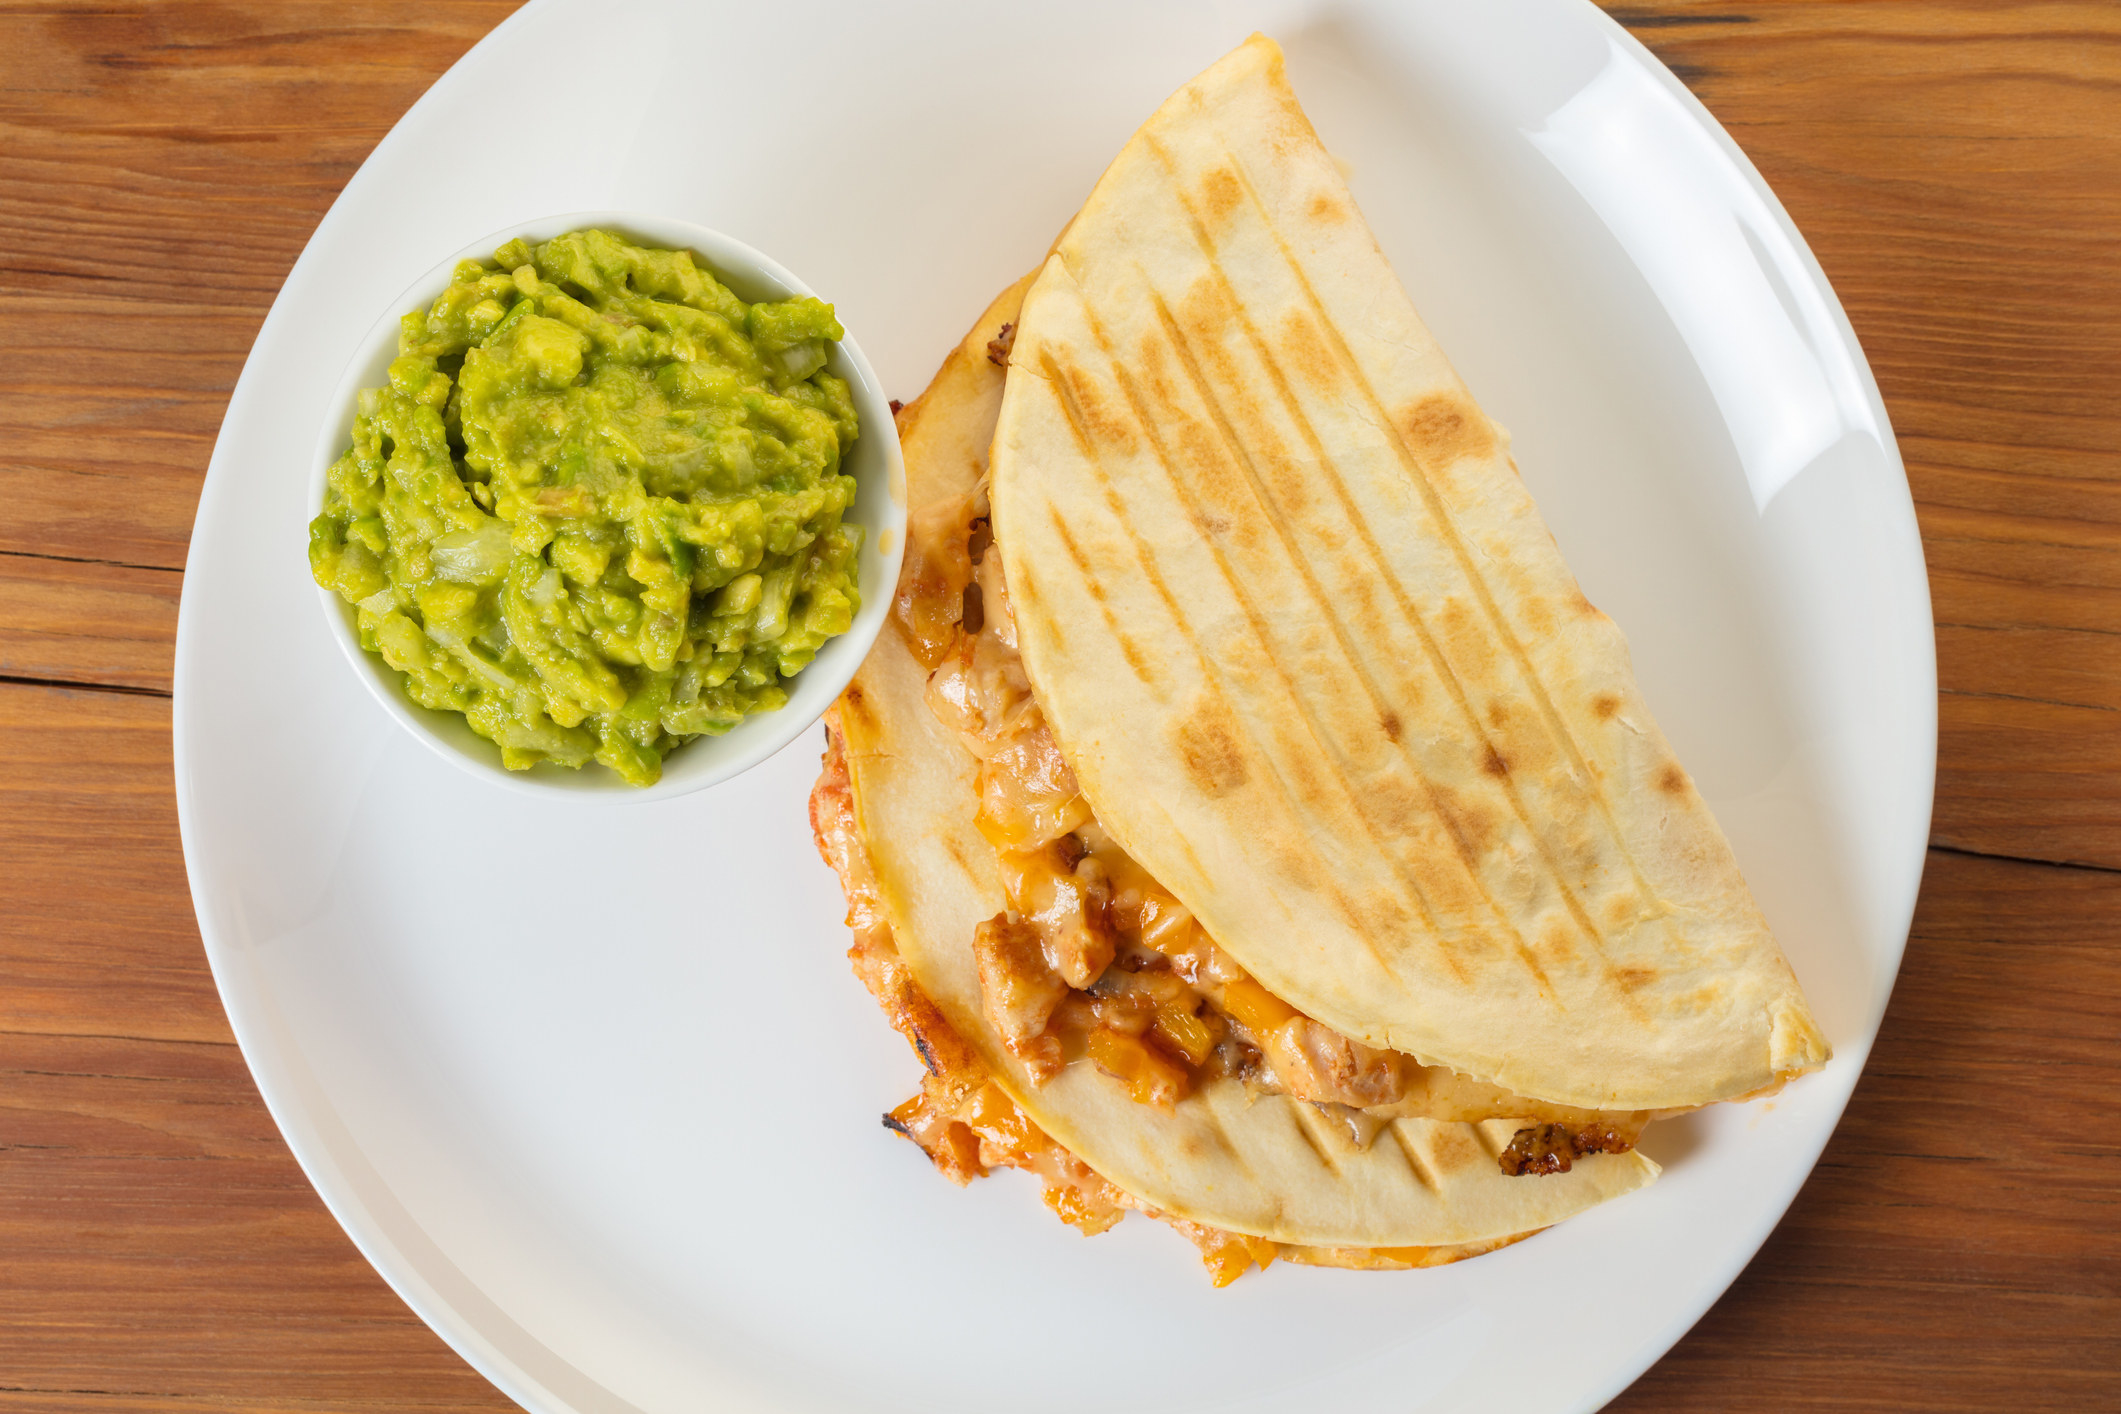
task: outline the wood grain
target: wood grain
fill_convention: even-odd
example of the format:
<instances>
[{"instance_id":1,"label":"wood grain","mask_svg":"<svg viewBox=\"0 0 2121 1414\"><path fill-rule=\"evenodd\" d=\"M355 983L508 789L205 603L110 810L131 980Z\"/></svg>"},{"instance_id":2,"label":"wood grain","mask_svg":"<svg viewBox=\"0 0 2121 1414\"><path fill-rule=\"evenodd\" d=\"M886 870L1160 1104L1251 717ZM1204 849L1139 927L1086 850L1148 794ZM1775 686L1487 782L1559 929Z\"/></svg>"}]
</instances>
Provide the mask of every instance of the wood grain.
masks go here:
<instances>
[{"instance_id":1,"label":"wood grain","mask_svg":"<svg viewBox=\"0 0 2121 1414\"><path fill-rule=\"evenodd\" d=\"M1694 1332L1613 1407L1633 1411L2121 1409L2121 1157L2104 1106L2121 1082L2121 873L1977 857L1964 851L2121 868L2121 4L1964 0L1663 1L1612 8L1699 93L1770 179L1832 277L1876 371L1908 464L1931 571L1944 697L1936 841L1903 974L1865 1078L1814 1176L1760 1256ZM170 789L168 686L175 602L193 506L222 408L260 319L315 222L369 148L436 74L513 7L509 0L249 0L74 4L0 0L0 748L0 1412L500 1410L512 1407L414 1319L361 1260L307 1187L257 1099L213 992L188 903Z\"/></svg>"},{"instance_id":2,"label":"wood grain","mask_svg":"<svg viewBox=\"0 0 2121 1414\"><path fill-rule=\"evenodd\" d=\"M0 1031L121 1037L174 1042L227 1042L233 1039L203 961L182 862L171 783L169 700L151 695L0 684L0 882ZM0 1384L8 1364L0 1357Z\"/></svg>"}]
</instances>

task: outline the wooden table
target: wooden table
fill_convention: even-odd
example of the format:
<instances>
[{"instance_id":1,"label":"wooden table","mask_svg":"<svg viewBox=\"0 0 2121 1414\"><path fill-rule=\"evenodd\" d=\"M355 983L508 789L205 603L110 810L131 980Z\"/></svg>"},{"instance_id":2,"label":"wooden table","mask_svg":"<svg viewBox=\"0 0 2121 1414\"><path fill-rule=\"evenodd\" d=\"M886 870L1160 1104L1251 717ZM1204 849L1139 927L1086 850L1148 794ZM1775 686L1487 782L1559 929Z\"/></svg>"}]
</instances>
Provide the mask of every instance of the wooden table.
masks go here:
<instances>
[{"instance_id":1,"label":"wooden table","mask_svg":"<svg viewBox=\"0 0 2121 1414\"><path fill-rule=\"evenodd\" d=\"M1901 440L1924 531L1938 624L1943 736L1933 849L1905 967L1868 1072L1816 1173L1756 1262L1691 1334L1614 1407L1630 1410L2121 1409L2121 1157L2110 1107L2121 1081L2121 4L1916 0L1760 0L1743 8L1665 0L1614 10L1694 88L1757 162L1813 244L1867 349ZM505 0L0 1L0 965L0 1411L498 1409L508 1404L408 1313L341 1236L283 1147L233 1045L198 942L178 848L169 753L171 643L193 507L224 404L265 310L313 226L374 142L432 79L513 6Z\"/></svg>"}]
</instances>

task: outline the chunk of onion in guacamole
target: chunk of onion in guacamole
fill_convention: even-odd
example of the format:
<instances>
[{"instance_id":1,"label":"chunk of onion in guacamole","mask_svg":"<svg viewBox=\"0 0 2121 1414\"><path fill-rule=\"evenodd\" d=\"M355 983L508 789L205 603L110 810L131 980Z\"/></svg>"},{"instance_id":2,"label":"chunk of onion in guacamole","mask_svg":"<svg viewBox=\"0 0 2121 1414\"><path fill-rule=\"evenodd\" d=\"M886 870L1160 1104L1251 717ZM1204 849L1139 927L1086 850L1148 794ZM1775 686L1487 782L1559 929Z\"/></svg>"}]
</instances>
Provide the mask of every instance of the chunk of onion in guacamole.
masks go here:
<instances>
[{"instance_id":1,"label":"chunk of onion in guacamole","mask_svg":"<svg viewBox=\"0 0 2121 1414\"><path fill-rule=\"evenodd\" d=\"M433 306L405 314L386 385L361 392L349 448L329 470L324 505L310 527L309 558L315 580L355 607L361 644L403 675L405 690L421 706L461 714L514 771L547 762L576 769L595 759L635 785L654 784L669 750L786 704L786 684L856 614L859 528L842 523L857 484L842 468L859 429L848 385L825 369L831 344L845 335L830 305L808 297L746 305L688 251L641 247L611 232L587 229L535 245L511 240L487 263L464 261Z\"/></svg>"}]
</instances>

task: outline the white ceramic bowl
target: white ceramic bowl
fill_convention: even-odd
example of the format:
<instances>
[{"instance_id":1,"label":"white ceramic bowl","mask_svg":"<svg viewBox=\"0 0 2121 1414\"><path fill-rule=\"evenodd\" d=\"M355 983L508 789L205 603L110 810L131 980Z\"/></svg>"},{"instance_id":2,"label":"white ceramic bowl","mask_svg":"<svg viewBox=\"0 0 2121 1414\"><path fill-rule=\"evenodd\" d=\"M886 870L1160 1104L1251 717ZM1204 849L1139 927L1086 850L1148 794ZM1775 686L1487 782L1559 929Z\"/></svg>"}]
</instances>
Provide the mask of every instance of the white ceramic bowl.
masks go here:
<instances>
[{"instance_id":1,"label":"white ceramic bowl","mask_svg":"<svg viewBox=\"0 0 2121 1414\"><path fill-rule=\"evenodd\" d=\"M893 414L875 374L851 333L831 351L827 368L848 383L860 420L860 434L845 465L859 486L846 520L864 531L858 569L861 607L848 631L829 641L788 686L788 702L780 710L755 714L724 735L699 737L667 755L659 782L649 787L628 786L616 773L594 761L578 770L547 764L522 772L503 768L498 747L473 732L460 714L425 709L408 698L401 674L359 644L355 610L331 590L318 589L326 623L377 702L406 729L452 762L496 783L544 795L563 791L598 800L650 801L684 794L728 780L771 756L817 720L851 679L885 622L904 551L906 510L904 472ZM490 260L495 249L518 236L534 242L588 227L610 229L649 246L692 251L747 303L817 293L790 272L753 248L704 226L638 212L586 210L515 224L449 254L381 313L347 364L315 448L309 506L322 508L327 470L348 447L359 392L385 384L403 313L429 304L445 289L458 262L468 258Z\"/></svg>"}]
</instances>

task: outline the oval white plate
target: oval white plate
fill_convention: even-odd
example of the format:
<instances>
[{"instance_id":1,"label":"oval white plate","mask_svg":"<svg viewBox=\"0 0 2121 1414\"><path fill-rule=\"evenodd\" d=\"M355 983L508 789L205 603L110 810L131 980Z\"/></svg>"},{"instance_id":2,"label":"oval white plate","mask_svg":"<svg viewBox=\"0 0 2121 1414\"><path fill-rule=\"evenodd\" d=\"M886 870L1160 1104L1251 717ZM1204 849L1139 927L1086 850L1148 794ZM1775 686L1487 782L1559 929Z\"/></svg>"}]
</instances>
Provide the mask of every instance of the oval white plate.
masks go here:
<instances>
[{"instance_id":1,"label":"oval white plate","mask_svg":"<svg viewBox=\"0 0 2121 1414\"><path fill-rule=\"evenodd\" d=\"M1919 538L1884 408L1840 308L1794 228L1745 159L1669 74L1584 0L1348 4L752 6L540 0L500 27L410 112L349 185L286 282L234 395L200 506L179 625L175 737L179 800L194 900L218 984L261 1089L298 1159L361 1249L416 1310L505 1391L536 1411L1277 1409L1359 1400L1399 1410L1595 1409L1675 1341L1749 1259L1807 1174L1856 1080L1889 993L1920 874L1935 760L1934 658ZM1379 1276L1281 1267L1215 1292L1181 1239L1139 1219L1091 1241L1057 1223L1018 1174L954 1190L876 1119L914 1087L916 1063L848 972L835 882L812 853L803 811L819 734L717 790L619 812L524 797L450 766L396 726L347 671L319 622L303 556L309 454L345 353L437 248L555 209L657 210L727 232L787 263L839 304L890 390L909 399L993 293L1030 267L1130 132L1169 92L1257 27L1285 43L1292 79L1413 296L1489 411L1514 432L1522 469L1586 590L1629 631L1646 694L1719 816L1838 1053L1832 1066L1775 1099L1654 1128L1660 1183L1502 1253L1437 1271Z\"/></svg>"}]
</instances>

